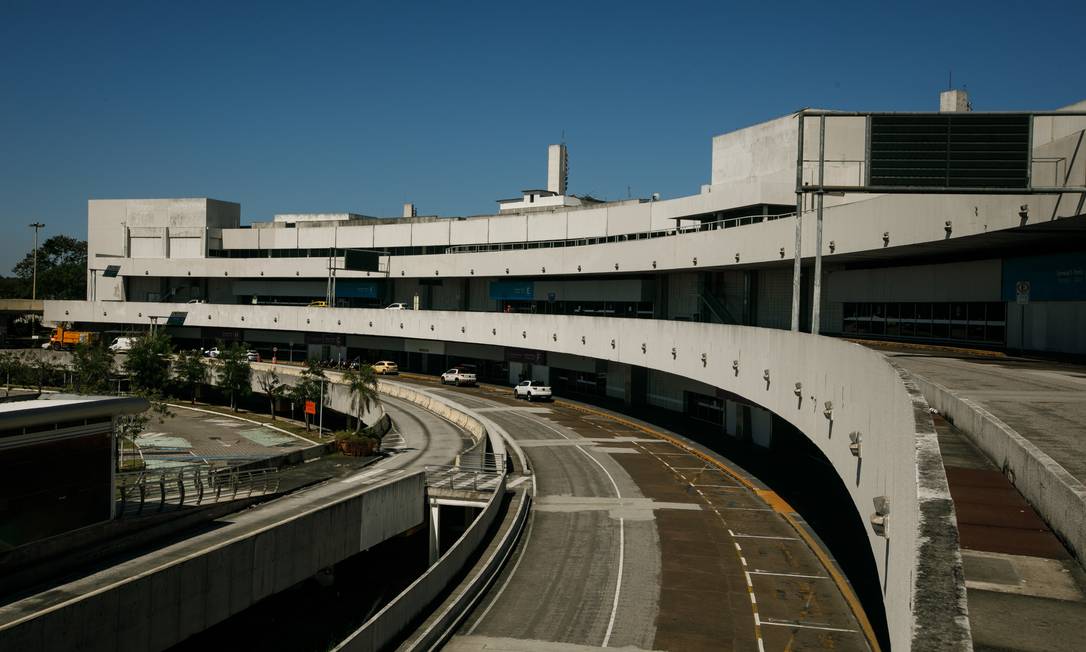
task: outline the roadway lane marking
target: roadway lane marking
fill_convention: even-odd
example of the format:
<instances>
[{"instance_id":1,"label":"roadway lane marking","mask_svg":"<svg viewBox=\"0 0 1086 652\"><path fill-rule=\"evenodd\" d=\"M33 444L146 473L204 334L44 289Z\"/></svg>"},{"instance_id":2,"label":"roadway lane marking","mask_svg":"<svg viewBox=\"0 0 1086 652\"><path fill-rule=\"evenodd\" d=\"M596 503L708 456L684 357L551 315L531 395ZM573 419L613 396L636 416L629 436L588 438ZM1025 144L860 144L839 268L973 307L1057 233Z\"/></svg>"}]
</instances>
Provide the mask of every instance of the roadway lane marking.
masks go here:
<instances>
[{"instance_id":1,"label":"roadway lane marking","mask_svg":"<svg viewBox=\"0 0 1086 652\"><path fill-rule=\"evenodd\" d=\"M793 537L780 536L758 535L754 535L738 533L733 533L732 536L736 538L764 539L777 540L784 540L795 541L800 539Z\"/></svg>"},{"instance_id":2,"label":"roadway lane marking","mask_svg":"<svg viewBox=\"0 0 1086 652\"><path fill-rule=\"evenodd\" d=\"M559 400L558 403L587 414L599 415L599 419L608 419L657 438L662 443L668 443L690 453L746 487L781 515L796 531L807 546L820 561L831 577L852 611L870 648L876 651L880 649L872 627L858 598L847 580L836 567L824 548L796 520L793 508L773 491L759 488L752 482L720 460L694 448L682 440L637 422L579 404ZM754 611L754 623L760 651L763 645L761 637L760 621L757 611ZM714 508L714 512L725 522L719 510ZM670 468L666 461L656 458ZM699 489L695 488L700 495L705 496Z\"/></svg>"},{"instance_id":3,"label":"roadway lane marking","mask_svg":"<svg viewBox=\"0 0 1086 652\"><path fill-rule=\"evenodd\" d=\"M754 570L749 573L755 575L775 576L808 579L833 579L828 576L822 575L814 575L780 572L775 572L759 570Z\"/></svg>"},{"instance_id":4,"label":"roadway lane marking","mask_svg":"<svg viewBox=\"0 0 1086 652\"><path fill-rule=\"evenodd\" d=\"M727 521L699 487L708 485L696 485L683 474L679 473L679 469L671 465L658 454L645 446L638 444L638 446L654 457L679 477L686 481L688 485L696 491L708 504L723 526L733 538L737 556L740 561L751 602L752 615L758 651L765 652L761 626L761 621L752 579L748 569L748 564L743 553L741 545L734 539L734 532L727 525ZM715 488L741 488L728 485L723 485ZM692 470L701 471L708 467L700 467Z\"/></svg>"},{"instance_id":5,"label":"roadway lane marking","mask_svg":"<svg viewBox=\"0 0 1086 652\"><path fill-rule=\"evenodd\" d=\"M856 633L855 629L832 627L830 626L805 624L787 621L765 620L761 624L768 625L808 629L839 632Z\"/></svg>"}]
</instances>

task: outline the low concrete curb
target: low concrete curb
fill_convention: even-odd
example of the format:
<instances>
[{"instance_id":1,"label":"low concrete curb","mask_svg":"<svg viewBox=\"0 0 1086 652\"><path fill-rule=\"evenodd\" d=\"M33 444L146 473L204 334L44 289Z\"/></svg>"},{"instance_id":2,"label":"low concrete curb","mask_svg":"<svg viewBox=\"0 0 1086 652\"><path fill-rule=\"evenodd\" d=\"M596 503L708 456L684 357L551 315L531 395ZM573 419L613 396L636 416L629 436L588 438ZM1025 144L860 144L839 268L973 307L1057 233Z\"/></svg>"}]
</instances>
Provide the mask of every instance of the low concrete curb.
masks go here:
<instances>
[{"instance_id":1,"label":"low concrete curb","mask_svg":"<svg viewBox=\"0 0 1086 652\"><path fill-rule=\"evenodd\" d=\"M973 649L971 627L969 619L967 594L956 514L929 405L914 380L907 371L893 364L912 400L915 425L918 516L918 560L912 602L914 615L913 650L956 650L967 652Z\"/></svg>"},{"instance_id":2,"label":"low concrete curb","mask_svg":"<svg viewBox=\"0 0 1086 652\"><path fill-rule=\"evenodd\" d=\"M1000 467L1004 474L1023 495L1072 551L1080 565L1086 565L1086 486L1043 451L1008 425L976 403L935 382L919 376L913 377L929 404L941 413L948 421L966 434L974 444Z\"/></svg>"}]
</instances>

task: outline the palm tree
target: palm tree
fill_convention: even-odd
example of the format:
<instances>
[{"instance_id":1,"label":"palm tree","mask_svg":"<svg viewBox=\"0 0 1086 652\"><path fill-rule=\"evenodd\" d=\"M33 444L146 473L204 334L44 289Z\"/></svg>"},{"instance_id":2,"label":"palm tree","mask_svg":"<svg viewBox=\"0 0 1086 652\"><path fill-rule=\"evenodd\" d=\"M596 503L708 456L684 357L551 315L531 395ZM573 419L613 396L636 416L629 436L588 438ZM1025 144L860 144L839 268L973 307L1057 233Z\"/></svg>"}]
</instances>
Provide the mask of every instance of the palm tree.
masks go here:
<instances>
[{"instance_id":1,"label":"palm tree","mask_svg":"<svg viewBox=\"0 0 1086 652\"><path fill-rule=\"evenodd\" d=\"M362 365L358 371L350 370L343 374L342 381L348 390L350 394L356 418L355 435L359 432L363 424L362 415L379 402L377 387L377 379L369 365Z\"/></svg>"}]
</instances>

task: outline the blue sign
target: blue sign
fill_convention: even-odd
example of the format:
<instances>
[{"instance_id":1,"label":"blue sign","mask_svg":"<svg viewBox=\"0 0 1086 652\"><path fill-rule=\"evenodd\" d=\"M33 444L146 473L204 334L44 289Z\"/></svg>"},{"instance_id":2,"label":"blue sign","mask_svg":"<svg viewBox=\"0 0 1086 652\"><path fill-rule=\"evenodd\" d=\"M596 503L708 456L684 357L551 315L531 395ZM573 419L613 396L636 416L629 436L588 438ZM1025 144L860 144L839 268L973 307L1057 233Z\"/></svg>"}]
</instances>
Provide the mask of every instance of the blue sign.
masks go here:
<instances>
[{"instance_id":1,"label":"blue sign","mask_svg":"<svg viewBox=\"0 0 1086 652\"><path fill-rule=\"evenodd\" d=\"M378 285L378 281L370 280L348 279L336 280L336 296L344 298L357 298L374 299L379 298Z\"/></svg>"},{"instance_id":2,"label":"blue sign","mask_svg":"<svg viewBox=\"0 0 1086 652\"><path fill-rule=\"evenodd\" d=\"M1063 301L1086 300L1086 252L1069 253L1011 258L1004 259L1002 274L1002 300L1008 302L1016 302L1020 293L1019 288L1027 287L1028 302L1047 301Z\"/></svg>"},{"instance_id":3,"label":"blue sign","mask_svg":"<svg viewBox=\"0 0 1086 652\"><path fill-rule=\"evenodd\" d=\"M512 300L523 301L529 301L534 299L534 281L526 280L528 281L490 281L490 299L502 301Z\"/></svg>"}]
</instances>

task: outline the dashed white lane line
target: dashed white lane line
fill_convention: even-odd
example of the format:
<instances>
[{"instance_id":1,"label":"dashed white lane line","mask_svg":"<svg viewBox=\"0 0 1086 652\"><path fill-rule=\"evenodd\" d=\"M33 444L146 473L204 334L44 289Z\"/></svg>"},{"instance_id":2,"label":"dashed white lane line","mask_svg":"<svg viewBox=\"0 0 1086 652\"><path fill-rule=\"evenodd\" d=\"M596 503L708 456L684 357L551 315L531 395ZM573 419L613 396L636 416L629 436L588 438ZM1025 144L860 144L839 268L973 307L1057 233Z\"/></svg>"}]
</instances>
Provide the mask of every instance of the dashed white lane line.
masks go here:
<instances>
[{"instance_id":1,"label":"dashed white lane line","mask_svg":"<svg viewBox=\"0 0 1086 652\"><path fill-rule=\"evenodd\" d=\"M828 576L781 572L775 572L760 570L752 570L749 574L756 575L774 576L798 578L805 579L832 579Z\"/></svg>"},{"instance_id":2,"label":"dashed white lane line","mask_svg":"<svg viewBox=\"0 0 1086 652\"><path fill-rule=\"evenodd\" d=\"M744 534L740 533L736 533L731 536L738 538L760 539L781 540L785 540L794 541L799 540L795 537L777 536Z\"/></svg>"},{"instance_id":3,"label":"dashed white lane line","mask_svg":"<svg viewBox=\"0 0 1086 652\"><path fill-rule=\"evenodd\" d=\"M739 542L735 540L734 544L742 567L750 598L757 646L759 652L765 652L761 628L761 621L752 579L748 569L748 565ZM638 444L641 448L654 457L674 473L684 480L705 500L734 540L735 535L733 531L727 527L727 522L719 510L711 502L700 487L709 488L709 485L702 485L696 484L679 471L685 470L704 471L710 467L674 467L658 455L646 447ZM723 488L723 486L712 488Z\"/></svg>"},{"instance_id":4,"label":"dashed white lane line","mask_svg":"<svg viewBox=\"0 0 1086 652\"><path fill-rule=\"evenodd\" d=\"M858 630L846 628L842 628L820 625L807 624L785 621L764 620L761 624L768 625L786 627L818 630L838 632L843 632L854 633Z\"/></svg>"}]
</instances>

